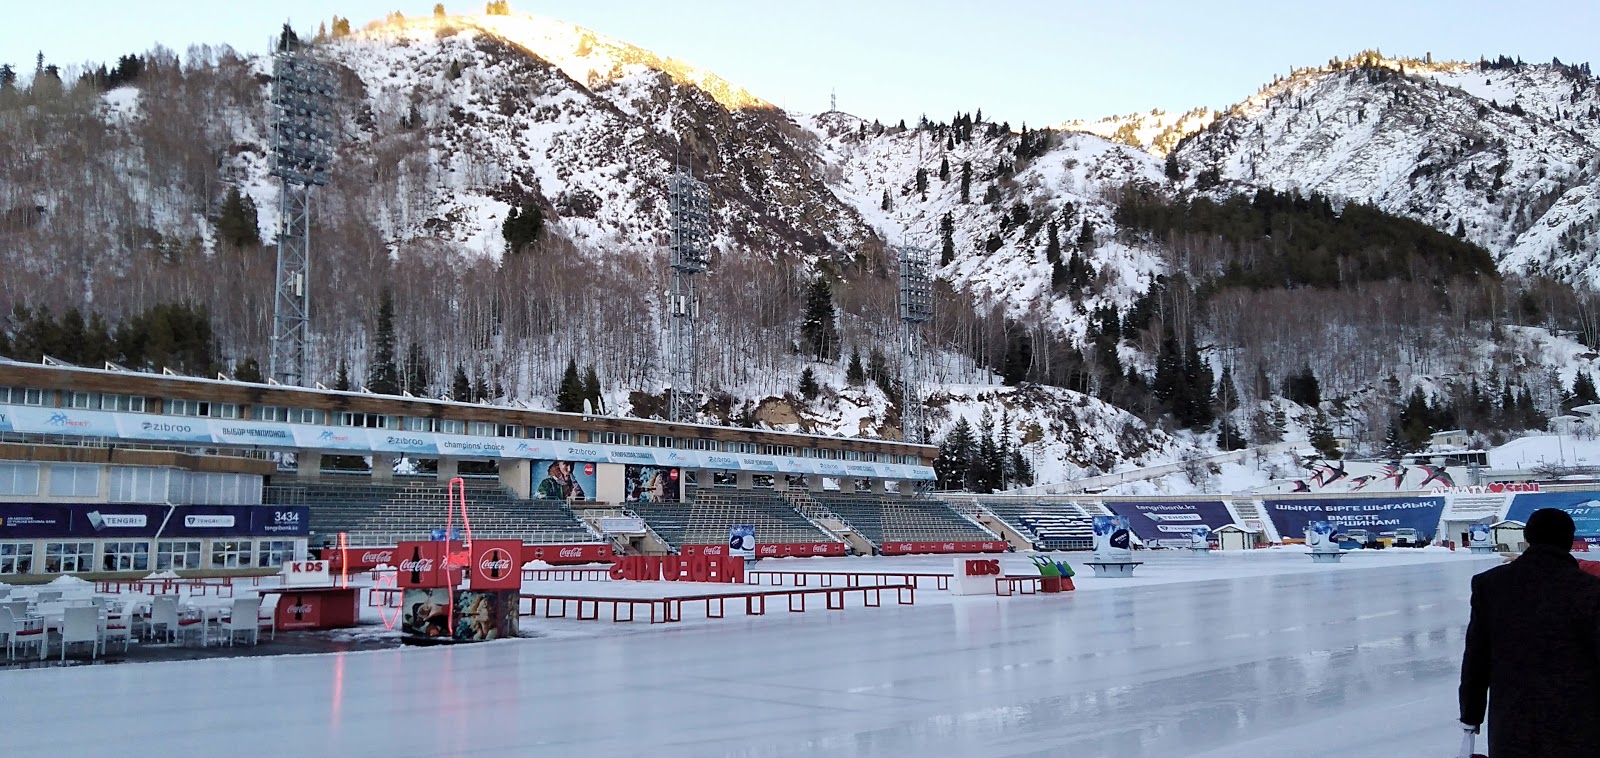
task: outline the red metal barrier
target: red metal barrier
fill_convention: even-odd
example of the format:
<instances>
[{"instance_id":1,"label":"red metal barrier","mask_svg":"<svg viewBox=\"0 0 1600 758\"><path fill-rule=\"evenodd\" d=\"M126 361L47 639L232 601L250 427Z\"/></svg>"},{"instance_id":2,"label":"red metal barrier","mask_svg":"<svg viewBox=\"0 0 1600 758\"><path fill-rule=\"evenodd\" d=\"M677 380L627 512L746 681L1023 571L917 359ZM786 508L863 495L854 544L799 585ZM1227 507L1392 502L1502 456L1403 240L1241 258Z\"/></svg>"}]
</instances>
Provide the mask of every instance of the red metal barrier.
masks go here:
<instances>
[{"instance_id":1,"label":"red metal barrier","mask_svg":"<svg viewBox=\"0 0 1600 758\"><path fill-rule=\"evenodd\" d=\"M881 555L901 555L925 553L943 554L964 553L982 553L1005 552L1009 544L1002 540L991 541L925 542L884 542L880 548Z\"/></svg>"},{"instance_id":2,"label":"red metal barrier","mask_svg":"<svg viewBox=\"0 0 1600 758\"><path fill-rule=\"evenodd\" d=\"M613 554L612 546L602 543L573 544L523 545L519 560L523 563L534 560L539 560L558 565L609 562ZM380 565L395 566L398 562L395 546L373 546L369 547L353 547L343 550L325 551L331 572L336 574L346 570L353 572L373 569ZM347 554L349 561L348 568L343 564Z\"/></svg>"},{"instance_id":3,"label":"red metal barrier","mask_svg":"<svg viewBox=\"0 0 1600 758\"><path fill-rule=\"evenodd\" d=\"M802 587L813 586L828 588L840 584L848 588L882 586L894 584L905 584L920 588L923 580L932 580L936 589L947 590L951 578L950 574L893 572L878 573L844 572L771 571L746 571L746 583L751 585L788 586Z\"/></svg>"},{"instance_id":4,"label":"red metal barrier","mask_svg":"<svg viewBox=\"0 0 1600 758\"><path fill-rule=\"evenodd\" d=\"M819 556L846 556L846 544L838 542L807 542L805 543L758 543L755 550L757 557L796 557ZM697 555L718 556L726 554L727 546L720 544L683 545L680 551L682 555Z\"/></svg>"},{"instance_id":5,"label":"red metal barrier","mask_svg":"<svg viewBox=\"0 0 1600 758\"><path fill-rule=\"evenodd\" d=\"M914 605L916 588L911 584L830 588L793 588L768 591L654 598L600 597L524 593L519 597L518 612L520 616L539 617L541 602L545 618L566 618L570 603L578 620L598 620L601 605L611 605L613 622L634 621L638 605L648 606L651 624L682 621L682 603L704 602L708 619L724 618L726 601L744 599L746 616L765 615L767 597L782 597L788 599L788 610L793 613L806 612L806 597L822 593L828 610L844 610L848 593L861 592L863 607L881 607L883 591L894 590L899 605ZM622 607L628 607L627 616L622 615Z\"/></svg>"}]
</instances>

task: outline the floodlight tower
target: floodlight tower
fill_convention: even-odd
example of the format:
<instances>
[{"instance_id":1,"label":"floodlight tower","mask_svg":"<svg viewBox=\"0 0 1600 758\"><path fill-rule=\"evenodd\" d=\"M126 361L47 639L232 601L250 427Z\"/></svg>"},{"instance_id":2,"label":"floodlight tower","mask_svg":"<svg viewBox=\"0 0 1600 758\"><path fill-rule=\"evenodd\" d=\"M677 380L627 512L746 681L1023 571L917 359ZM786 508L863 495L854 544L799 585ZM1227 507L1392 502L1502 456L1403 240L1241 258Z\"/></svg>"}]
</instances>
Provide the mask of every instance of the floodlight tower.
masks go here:
<instances>
[{"instance_id":1,"label":"floodlight tower","mask_svg":"<svg viewBox=\"0 0 1600 758\"><path fill-rule=\"evenodd\" d=\"M900 278L899 305L901 324L902 437L906 442L920 444L925 440L925 418L921 387L923 373L922 326L933 317L932 285L929 249L902 244L898 249Z\"/></svg>"},{"instance_id":2,"label":"floodlight tower","mask_svg":"<svg viewBox=\"0 0 1600 758\"><path fill-rule=\"evenodd\" d=\"M710 233L709 189L705 183L697 180L686 170L679 168L668 179L671 216L670 242L671 287L667 294L668 339L669 421L692 421L696 415L694 400L697 390L696 324L699 310L696 287L696 277L707 269Z\"/></svg>"},{"instance_id":3,"label":"floodlight tower","mask_svg":"<svg viewBox=\"0 0 1600 758\"><path fill-rule=\"evenodd\" d=\"M284 385L303 385L308 379L307 344L309 340L308 300L310 245L309 219L312 188L327 184L334 132L331 108L334 86L331 69L313 59L303 45L288 34L274 42L273 69L271 174L281 181L273 330L269 371L274 380Z\"/></svg>"}]
</instances>

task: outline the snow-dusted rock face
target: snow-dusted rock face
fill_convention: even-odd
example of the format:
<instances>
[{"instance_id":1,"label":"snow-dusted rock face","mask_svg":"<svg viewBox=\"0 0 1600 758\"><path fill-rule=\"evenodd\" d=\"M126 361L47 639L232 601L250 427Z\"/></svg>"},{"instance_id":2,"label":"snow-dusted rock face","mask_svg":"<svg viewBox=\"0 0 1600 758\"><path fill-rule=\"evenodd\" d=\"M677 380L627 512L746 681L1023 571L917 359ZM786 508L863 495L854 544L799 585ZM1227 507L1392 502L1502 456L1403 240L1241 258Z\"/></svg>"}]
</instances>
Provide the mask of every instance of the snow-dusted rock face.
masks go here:
<instances>
[{"instance_id":1,"label":"snow-dusted rock face","mask_svg":"<svg viewBox=\"0 0 1600 758\"><path fill-rule=\"evenodd\" d=\"M1597 163L1600 158L1600 83L1577 70L1545 64L1503 68L1372 59L1366 64L1305 71L1278 82L1235 106L1174 152L1190 186L1228 194L1261 185L1369 203L1390 212L1414 217L1448 233L1460 233L1492 252L1503 272L1552 275L1574 283L1600 285L1600 269L1591 262L1600 240L1595 234Z\"/></svg>"}]
</instances>

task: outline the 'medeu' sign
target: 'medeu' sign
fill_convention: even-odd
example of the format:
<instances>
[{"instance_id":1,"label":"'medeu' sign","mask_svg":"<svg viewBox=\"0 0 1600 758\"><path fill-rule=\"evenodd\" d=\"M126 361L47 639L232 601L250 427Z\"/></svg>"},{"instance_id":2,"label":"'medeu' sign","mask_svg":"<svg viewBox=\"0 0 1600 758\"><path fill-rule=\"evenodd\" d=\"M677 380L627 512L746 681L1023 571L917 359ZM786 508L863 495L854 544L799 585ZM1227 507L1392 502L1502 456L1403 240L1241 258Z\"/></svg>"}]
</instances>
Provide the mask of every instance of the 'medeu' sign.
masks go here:
<instances>
[{"instance_id":1,"label":"'medeu' sign","mask_svg":"<svg viewBox=\"0 0 1600 758\"><path fill-rule=\"evenodd\" d=\"M1286 538L1294 538L1303 534L1310 521L1328 521L1341 533L1351 529L1364 529L1379 535L1392 535L1397 529L1406 528L1416 529L1424 540L1432 540L1445 506L1444 497L1400 497L1396 498L1367 498L1264 500L1264 505L1279 534Z\"/></svg>"}]
</instances>

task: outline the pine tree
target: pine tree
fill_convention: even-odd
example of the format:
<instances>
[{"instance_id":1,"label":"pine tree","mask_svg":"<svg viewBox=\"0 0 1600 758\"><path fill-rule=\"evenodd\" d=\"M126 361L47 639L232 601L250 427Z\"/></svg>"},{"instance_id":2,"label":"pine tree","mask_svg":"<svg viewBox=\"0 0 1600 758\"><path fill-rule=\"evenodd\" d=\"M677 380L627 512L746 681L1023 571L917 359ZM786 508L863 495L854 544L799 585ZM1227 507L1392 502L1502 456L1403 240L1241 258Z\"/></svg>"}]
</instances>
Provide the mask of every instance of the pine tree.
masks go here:
<instances>
[{"instance_id":1,"label":"pine tree","mask_svg":"<svg viewBox=\"0 0 1600 758\"><path fill-rule=\"evenodd\" d=\"M923 168L918 168L915 178L915 185L916 191L925 201L928 182L928 174L927 170Z\"/></svg>"},{"instance_id":2,"label":"pine tree","mask_svg":"<svg viewBox=\"0 0 1600 758\"><path fill-rule=\"evenodd\" d=\"M961 203L966 204L970 202L970 193L972 177L972 168L970 162L964 162L962 168L960 190Z\"/></svg>"},{"instance_id":3,"label":"pine tree","mask_svg":"<svg viewBox=\"0 0 1600 758\"><path fill-rule=\"evenodd\" d=\"M970 467L976 454L976 443L972 427L965 417L960 417L940 445L940 453L934 464L935 471L941 489L947 490L970 489Z\"/></svg>"},{"instance_id":4,"label":"pine tree","mask_svg":"<svg viewBox=\"0 0 1600 758\"><path fill-rule=\"evenodd\" d=\"M883 192L880 204L880 209L886 212L891 210L892 206L891 200L887 188Z\"/></svg>"},{"instance_id":5,"label":"pine tree","mask_svg":"<svg viewBox=\"0 0 1600 758\"><path fill-rule=\"evenodd\" d=\"M1596 385L1592 376L1588 372L1578 371L1575 376L1572 389L1572 398L1575 404L1583 404L1594 403L1600 400L1597 396Z\"/></svg>"},{"instance_id":6,"label":"pine tree","mask_svg":"<svg viewBox=\"0 0 1600 758\"><path fill-rule=\"evenodd\" d=\"M437 18L443 18L447 16L444 4L442 3L436 3L433 9L433 15Z\"/></svg>"},{"instance_id":7,"label":"pine tree","mask_svg":"<svg viewBox=\"0 0 1600 758\"><path fill-rule=\"evenodd\" d=\"M947 156L941 158L941 162L939 170L939 179L943 182L948 182L950 177L950 168L948 158Z\"/></svg>"},{"instance_id":8,"label":"pine tree","mask_svg":"<svg viewBox=\"0 0 1600 758\"><path fill-rule=\"evenodd\" d=\"M1013 445L1012 426L1008 408L1003 407L997 430L996 440L999 474L997 478L997 485L999 489L1009 489L1015 478L1015 471L1012 464L1015 451Z\"/></svg>"},{"instance_id":9,"label":"pine tree","mask_svg":"<svg viewBox=\"0 0 1600 758\"><path fill-rule=\"evenodd\" d=\"M472 388L464 366L458 363L453 373L450 390L450 399L460 402L471 402Z\"/></svg>"},{"instance_id":10,"label":"pine tree","mask_svg":"<svg viewBox=\"0 0 1600 758\"><path fill-rule=\"evenodd\" d=\"M819 274L811 283L806 299L805 312L801 327L802 345L807 354L818 360L835 360L839 354L839 337L831 287L824 275Z\"/></svg>"},{"instance_id":11,"label":"pine tree","mask_svg":"<svg viewBox=\"0 0 1600 758\"><path fill-rule=\"evenodd\" d=\"M1083 222L1078 241L1077 248L1086 254L1092 252L1096 247L1095 228L1093 220L1085 219Z\"/></svg>"},{"instance_id":12,"label":"pine tree","mask_svg":"<svg viewBox=\"0 0 1600 758\"><path fill-rule=\"evenodd\" d=\"M394 327L394 305L391 291L386 287L381 290L373 350L373 358L367 374L367 386L373 393L388 395L400 395L400 375L396 360L396 353Z\"/></svg>"},{"instance_id":13,"label":"pine tree","mask_svg":"<svg viewBox=\"0 0 1600 758\"><path fill-rule=\"evenodd\" d=\"M1008 340L1001 370L1002 378L1006 385L1015 386L1022 383L1027 377L1033 362L1033 347L1031 338L1023 328L1015 327Z\"/></svg>"},{"instance_id":14,"label":"pine tree","mask_svg":"<svg viewBox=\"0 0 1600 758\"><path fill-rule=\"evenodd\" d=\"M349 35L351 32L349 19L336 16L334 16L332 27L332 38L338 39Z\"/></svg>"},{"instance_id":15,"label":"pine tree","mask_svg":"<svg viewBox=\"0 0 1600 758\"><path fill-rule=\"evenodd\" d=\"M478 403L490 398L490 391L488 387L484 373L480 370L474 380L471 389L471 402Z\"/></svg>"},{"instance_id":16,"label":"pine tree","mask_svg":"<svg viewBox=\"0 0 1600 758\"><path fill-rule=\"evenodd\" d=\"M564 371L556 394L556 410L560 412L577 413L582 412L585 389L575 359L569 359L568 365Z\"/></svg>"},{"instance_id":17,"label":"pine tree","mask_svg":"<svg viewBox=\"0 0 1600 758\"><path fill-rule=\"evenodd\" d=\"M1398 442L1402 453L1416 452L1425 449L1431 441L1431 434L1435 431L1431 423L1431 412L1429 398L1421 386L1414 388L1398 414L1399 434Z\"/></svg>"},{"instance_id":18,"label":"pine tree","mask_svg":"<svg viewBox=\"0 0 1600 758\"><path fill-rule=\"evenodd\" d=\"M1284 394L1290 401L1301 405L1310 406L1320 405L1320 385L1312 369L1307 365L1302 371L1290 375L1285 380Z\"/></svg>"},{"instance_id":19,"label":"pine tree","mask_svg":"<svg viewBox=\"0 0 1600 758\"><path fill-rule=\"evenodd\" d=\"M859 351L852 349L850 358L847 369L846 378L847 384L851 386L861 386L866 382L867 376L860 357Z\"/></svg>"},{"instance_id":20,"label":"pine tree","mask_svg":"<svg viewBox=\"0 0 1600 758\"><path fill-rule=\"evenodd\" d=\"M603 412L602 388L595 365L591 364L586 369L583 380L583 395L589 402L593 412L598 414Z\"/></svg>"},{"instance_id":21,"label":"pine tree","mask_svg":"<svg viewBox=\"0 0 1600 758\"><path fill-rule=\"evenodd\" d=\"M1059 263L1061 259L1061 247L1058 235L1058 228L1055 220L1053 219L1047 223L1047 235L1046 260L1053 265Z\"/></svg>"},{"instance_id":22,"label":"pine tree","mask_svg":"<svg viewBox=\"0 0 1600 758\"><path fill-rule=\"evenodd\" d=\"M1325 413L1319 408L1316 413L1309 434L1311 444L1325 459L1338 459L1342 456L1337 440L1334 436Z\"/></svg>"},{"instance_id":23,"label":"pine tree","mask_svg":"<svg viewBox=\"0 0 1600 758\"><path fill-rule=\"evenodd\" d=\"M893 388L893 378L889 370L885 354L875 345L870 351L867 367L868 377L877 385L887 398L893 399L896 394Z\"/></svg>"},{"instance_id":24,"label":"pine tree","mask_svg":"<svg viewBox=\"0 0 1600 758\"><path fill-rule=\"evenodd\" d=\"M799 382L798 388L801 396L807 400L814 400L820 393L820 388L816 378L814 370L808 366L802 372Z\"/></svg>"},{"instance_id":25,"label":"pine tree","mask_svg":"<svg viewBox=\"0 0 1600 758\"><path fill-rule=\"evenodd\" d=\"M975 465L973 467L974 491L981 493L991 493L1000 487L1003 474L1003 460L995 436L995 425L992 412L986 406L980 421L981 428Z\"/></svg>"},{"instance_id":26,"label":"pine tree","mask_svg":"<svg viewBox=\"0 0 1600 758\"><path fill-rule=\"evenodd\" d=\"M515 254L523 252L530 246L537 242L542 233L544 222L542 210L535 204L530 201L523 204L520 208L516 207L511 208L502 224L502 236L506 243L508 252Z\"/></svg>"},{"instance_id":27,"label":"pine tree","mask_svg":"<svg viewBox=\"0 0 1600 758\"><path fill-rule=\"evenodd\" d=\"M953 262L955 255L955 248L953 239L954 227L953 216L947 211L942 217L940 223L941 252L940 257L941 265L948 265Z\"/></svg>"},{"instance_id":28,"label":"pine tree","mask_svg":"<svg viewBox=\"0 0 1600 758\"><path fill-rule=\"evenodd\" d=\"M216 226L216 233L219 240L228 245L237 248L256 247L260 245L257 210L253 200L241 194L236 186L229 190L221 208Z\"/></svg>"},{"instance_id":29,"label":"pine tree","mask_svg":"<svg viewBox=\"0 0 1600 758\"><path fill-rule=\"evenodd\" d=\"M349 375L347 361L341 357L337 367L337 372L333 389L341 391L349 391L352 385Z\"/></svg>"},{"instance_id":30,"label":"pine tree","mask_svg":"<svg viewBox=\"0 0 1600 758\"><path fill-rule=\"evenodd\" d=\"M424 396L428 395L432 377L432 369L428 358L418 342L412 341L408 344L403 371L403 382L402 389L415 395Z\"/></svg>"},{"instance_id":31,"label":"pine tree","mask_svg":"<svg viewBox=\"0 0 1600 758\"><path fill-rule=\"evenodd\" d=\"M264 381L259 364L254 357L245 357L235 368L233 377L235 381L254 383L260 383Z\"/></svg>"}]
</instances>

